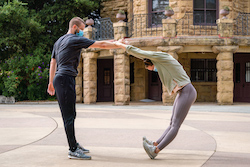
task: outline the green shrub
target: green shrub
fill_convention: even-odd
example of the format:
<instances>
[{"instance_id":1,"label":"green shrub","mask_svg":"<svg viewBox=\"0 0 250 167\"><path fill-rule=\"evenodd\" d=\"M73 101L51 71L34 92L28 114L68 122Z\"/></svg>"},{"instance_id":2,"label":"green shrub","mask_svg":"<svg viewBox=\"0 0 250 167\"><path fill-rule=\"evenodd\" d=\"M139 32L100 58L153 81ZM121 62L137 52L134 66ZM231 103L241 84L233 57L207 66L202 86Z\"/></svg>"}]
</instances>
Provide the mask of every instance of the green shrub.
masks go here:
<instances>
[{"instance_id":1,"label":"green shrub","mask_svg":"<svg viewBox=\"0 0 250 167\"><path fill-rule=\"evenodd\" d=\"M39 49L34 52L37 54L29 54L21 56L15 56L6 60L7 61L3 62L1 67L2 71L0 77L1 84L2 88L2 94L6 96L14 96L18 100L43 100L48 98L47 89L49 70L50 55L45 55L39 54Z\"/></svg>"}]
</instances>

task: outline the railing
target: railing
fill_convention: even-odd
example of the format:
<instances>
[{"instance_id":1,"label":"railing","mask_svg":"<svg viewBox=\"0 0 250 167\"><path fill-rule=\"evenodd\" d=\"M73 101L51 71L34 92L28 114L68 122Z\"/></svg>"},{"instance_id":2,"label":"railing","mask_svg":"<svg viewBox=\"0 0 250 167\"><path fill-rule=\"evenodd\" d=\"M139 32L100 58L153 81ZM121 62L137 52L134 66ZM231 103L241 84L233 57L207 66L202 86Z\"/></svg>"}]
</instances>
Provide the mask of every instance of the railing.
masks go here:
<instances>
[{"instance_id":1,"label":"railing","mask_svg":"<svg viewBox=\"0 0 250 167\"><path fill-rule=\"evenodd\" d=\"M166 16L162 12L160 13L141 14L139 14L133 15L132 19L127 23L128 31L126 32L128 32L127 36L130 37L146 37L151 36L149 37L156 36L162 36L163 32L162 25L162 19L166 18Z\"/></svg>"},{"instance_id":2,"label":"railing","mask_svg":"<svg viewBox=\"0 0 250 167\"><path fill-rule=\"evenodd\" d=\"M138 37L150 37L163 36L162 19L165 19L167 17L162 13L152 13L150 14L140 14L134 15L127 23L127 37L135 38ZM186 13L181 19L177 20L177 25L176 30L178 36L183 36L187 35L193 36L218 35L218 27L214 19L208 15L207 14L205 19L203 15L192 13ZM109 18L103 18L95 21L93 35L93 40L101 40L114 39L114 31L113 24ZM240 13L234 21L234 35L243 36L250 35L250 13Z\"/></svg>"},{"instance_id":3,"label":"railing","mask_svg":"<svg viewBox=\"0 0 250 167\"><path fill-rule=\"evenodd\" d=\"M179 19L177 25L177 35L195 35L199 36L206 35L218 35L218 29L215 20L210 17L210 15L206 15L204 19L204 15L197 14L191 13L186 13L183 18ZM206 19L206 23L204 22L205 18Z\"/></svg>"},{"instance_id":4,"label":"railing","mask_svg":"<svg viewBox=\"0 0 250 167\"><path fill-rule=\"evenodd\" d=\"M234 35L237 35L241 36L241 35L243 36L250 35L250 13L239 13L239 14L235 20L234 29Z\"/></svg>"},{"instance_id":5,"label":"railing","mask_svg":"<svg viewBox=\"0 0 250 167\"><path fill-rule=\"evenodd\" d=\"M93 36L93 40L103 40L114 39L114 31L113 24L110 19L111 18L100 18L102 19L95 20L94 27Z\"/></svg>"}]
</instances>

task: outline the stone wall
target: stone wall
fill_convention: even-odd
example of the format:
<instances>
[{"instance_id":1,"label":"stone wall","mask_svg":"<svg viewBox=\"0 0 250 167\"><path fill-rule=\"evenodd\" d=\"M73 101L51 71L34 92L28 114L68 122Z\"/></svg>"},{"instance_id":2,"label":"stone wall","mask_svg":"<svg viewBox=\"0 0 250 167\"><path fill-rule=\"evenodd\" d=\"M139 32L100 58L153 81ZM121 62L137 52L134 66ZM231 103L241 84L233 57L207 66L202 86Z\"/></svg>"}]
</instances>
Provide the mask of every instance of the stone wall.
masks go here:
<instances>
[{"instance_id":1,"label":"stone wall","mask_svg":"<svg viewBox=\"0 0 250 167\"><path fill-rule=\"evenodd\" d=\"M197 91L197 102L216 102L217 87L217 83L215 82L192 82L192 83ZM190 78L191 75L191 59L216 59L216 54L212 53L181 53L183 54L179 54L179 61L183 66Z\"/></svg>"},{"instance_id":2,"label":"stone wall","mask_svg":"<svg viewBox=\"0 0 250 167\"><path fill-rule=\"evenodd\" d=\"M169 7L170 5L173 9L175 13L172 17L172 18L177 19L178 19L182 18L185 14L185 12L192 12L193 10L193 0L169 0Z\"/></svg>"},{"instance_id":3,"label":"stone wall","mask_svg":"<svg viewBox=\"0 0 250 167\"><path fill-rule=\"evenodd\" d=\"M149 13L148 12L148 0L106 0L102 2L103 9L101 11L101 17L106 18L106 17L110 17L112 22L117 22L116 16L117 12L121 9L127 12L128 18L128 20L131 20L132 15ZM175 13L175 14L171 17L175 19L179 19L183 18L177 26L178 31L179 33L181 28L182 30L182 22L183 20L187 20L187 16L185 16L186 11L187 12L193 12L193 0L169 0L169 4L173 9ZM219 10L223 8L224 6L228 6L231 10L228 16L226 17L233 19L237 17L239 12L250 12L249 5L250 5L250 1L248 0L219 0L219 8L218 12L219 14ZM138 23L138 25L134 25L134 29L136 29L139 31L135 31L139 34L141 34L141 31L140 33L141 30L144 37L146 32L145 26L146 28L147 26L145 25L146 21L141 21L143 22ZM184 24L190 24L189 30L191 34L194 28L193 24L192 26L192 20L193 22L192 16L189 16L190 18L191 19ZM214 26L212 32L213 30L212 34L216 34L217 28L218 27ZM205 33L206 29L202 29L200 33L202 34ZM163 35L159 34L158 34L154 36L161 36ZM146 18L141 18L139 19L146 20ZM222 18L221 14L218 18ZM200 31L196 31L196 36L198 32ZM144 28L140 28L141 25ZM136 37L136 34L133 35Z\"/></svg>"},{"instance_id":4,"label":"stone wall","mask_svg":"<svg viewBox=\"0 0 250 167\"><path fill-rule=\"evenodd\" d=\"M217 83L215 82L194 82L192 83L195 88L197 92L197 98L196 102L216 102L217 87Z\"/></svg>"},{"instance_id":5,"label":"stone wall","mask_svg":"<svg viewBox=\"0 0 250 167\"><path fill-rule=\"evenodd\" d=\"M249 10L249 6L250 4L249 0L233 0L235 1L229 0L219 0L219 10L223 8L223 6L228 6L231 10L230 15L229 13L228 18L236 18L239 12L246 12L246 13L250 12ZM171 18L179 19L183 17L186 11L187 12L192 12L193 10L193 0L169 0L169 3L170 5L173 9L175 13L175 15ZM218 18L222 18L221 14Z\"/></svg>"},{"instance_id":6,"label":"stone wall","mask_svg":"<svg viewBox=\"0 0 250 167\"><path fill-rule=\"evenodd\" d=\"M130 63L134 63L134 83L131 83L130 85L131 89L130 96L131 101L138 101L147 98L147 84L148 80L146 80L147 72L144 65L143 61L137 58L131 56L130 59Z\"/></svg>"},{"instance_id":7,"label":"stone wall","mask_svg":"<svg viewBox=\"0 0 250 167\"><path fill-rule=\"evenodd\" d=\"M109 18L107 17L111 18L112 23L113 22L117 22L118 20L116 18L116 14L117 14L119 10L123 10L129 14L130 10L129 11L129 6L130 0L104 0L101 4L103 7L100 12L101 13L101 17L104 18Z\"/></svg>"},{"instance_id":8,"label":"stone wall","mask_svg":"<svg viewBox=\"0 0 250 167\"><path fill-rule=\"evenodd\" d=\"M148 1L146 0L133 0L133 10L134 14L143 14L148 13Z\"/></svg>"},{"instance_id":9,"label":"stone wall","mask_svg":"<svg viewBox=\"0 0 250 167\"><path fill-rule=\"evenodd\" d=\"M101 5L104 7L101 10L101 17L103 18L107 18L107 17L111 18L112 23L113 22L117 22L116 15L120 9L125 11L126 13L127 11L128 20L130 20L133 14L143 14L148 13L148 1L146 0L104 0Z\"/></svg>"},{"instance_id":10,"label":"stone wall","mask_svg":"<svg viewBox=\"0 0 250 167\"><path fill-rule=\"evenodd\" d=\"M247 2L246 12L249 13L250 13L250 1ZM248 0L246 0L246 1L247 1Z\"/></svg>"},{"instance_id":11,"label":"stone wall","mask_svg":"<svg viewBox=\"0 0 250 167\"><path fill-rule=\"evenodd\" d=\"M226 17L233 19L235 19L237 17L239 12L247 13L249 8L249 0L233 0L235 1L229 0L220 0L219 3L219 10L223 8L224 6L228 6L230 8L230 12L228 16ZM221 14L220 17L221 18L222 18Z\"/></svg>"},{"instance_id":12,"label":"stone wall","mask_svg":"<svg viewBox=\"0 0 250 167\"><path fill-rule=\"evenodd\" d=\"M133 14L143 14L148 13L148 0L104 0L101 5L104 7L101 10L101 17L106 18L106 17L110 17L112 21L113 22L117 22L116 16L117 12L121 9L127 12L129 17ZM247 13L250 12L250 1L248 0L219 0L219 10L223 8L223 6L228 6L231 10L230 15L229 13L228 18L236 18L239 12L243 12ZM172 17L172 18L176 19L180 19L184 16L185 12L192 12L193 10L193 0L169 0L169 4L173 9L175 13ZM220 19L223 16L219 16Z\"/></svg>"},{"instance_id":13,"label":"stone wall","mask_svg":"<svg viewBox=\"0 0 250 167\"><path fill-rule=\"evenodd\" d=\"M78 72L78 74L75 80L76 82L76 88L75 86L76 92L76 102L78 103L82 103L83 101L83 92L82 94L83 90L83 60L81 57L79 64L77 68Z\"/></svg>"}]
</instances>

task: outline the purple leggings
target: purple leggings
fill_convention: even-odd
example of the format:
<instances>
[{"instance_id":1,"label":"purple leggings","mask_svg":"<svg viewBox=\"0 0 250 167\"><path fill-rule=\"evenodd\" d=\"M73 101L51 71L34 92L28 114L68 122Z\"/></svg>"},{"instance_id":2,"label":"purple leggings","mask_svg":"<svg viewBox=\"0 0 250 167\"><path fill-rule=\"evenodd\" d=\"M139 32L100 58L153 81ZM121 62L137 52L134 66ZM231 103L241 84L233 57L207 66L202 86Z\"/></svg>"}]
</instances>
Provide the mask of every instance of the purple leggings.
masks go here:
<instances>
[{"instance_id":1,"label":"purple leggings","mask_svg":"<svg viewBox=\"0 0 250 167\"><path fill-rule=\"evenodd\" d=\"M178 92L173 105L173 110L170 124L169 126L162 135L156 142L158 143L158 146L157 147L161 150L167 146L168 144L172 142L172 141L176 136L178 132L180 127L188 113L189 110L191 106L195 101L197 96L197 93L195 89L191 83L190 83L184 87L180 90Z\"/></svg>"}]
</instances>

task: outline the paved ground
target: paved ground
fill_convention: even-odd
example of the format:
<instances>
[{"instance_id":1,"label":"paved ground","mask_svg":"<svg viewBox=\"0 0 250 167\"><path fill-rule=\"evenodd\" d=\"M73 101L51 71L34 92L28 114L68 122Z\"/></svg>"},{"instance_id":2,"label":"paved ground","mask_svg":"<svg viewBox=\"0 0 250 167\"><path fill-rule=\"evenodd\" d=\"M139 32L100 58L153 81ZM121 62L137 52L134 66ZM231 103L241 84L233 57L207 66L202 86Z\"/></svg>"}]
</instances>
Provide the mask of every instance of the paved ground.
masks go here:
<instances>
[{"instance_id":1,"label":"paved ground","mask_svg":"<svg viewBox=\"0 0 250 167\"><path fill-rule=\"evenodd\" d=\"M142 147L142 137L146 135L149 139L156 140L167 127L171 116L171 106L162 106L161 103L147 103L141 104L133 103L128 106L115 106L109 103L99 103L96 105L91 105L77 104L76 135L79 142L91 151L92 160L68 160L67 155L68 149L59 108L57 103L20 103L12 105L0 105L0 166L3 167L75 167L83 166L90 167L125 167L129 166L134 167L140 166L147 167L155 166L182 167L236 167L250 166L250 104L239 104L228 106L221 106L210 103L196 103L191 109L175 140L158 155L155 160L150 160Z\"/></svg>"}]
</instances>

